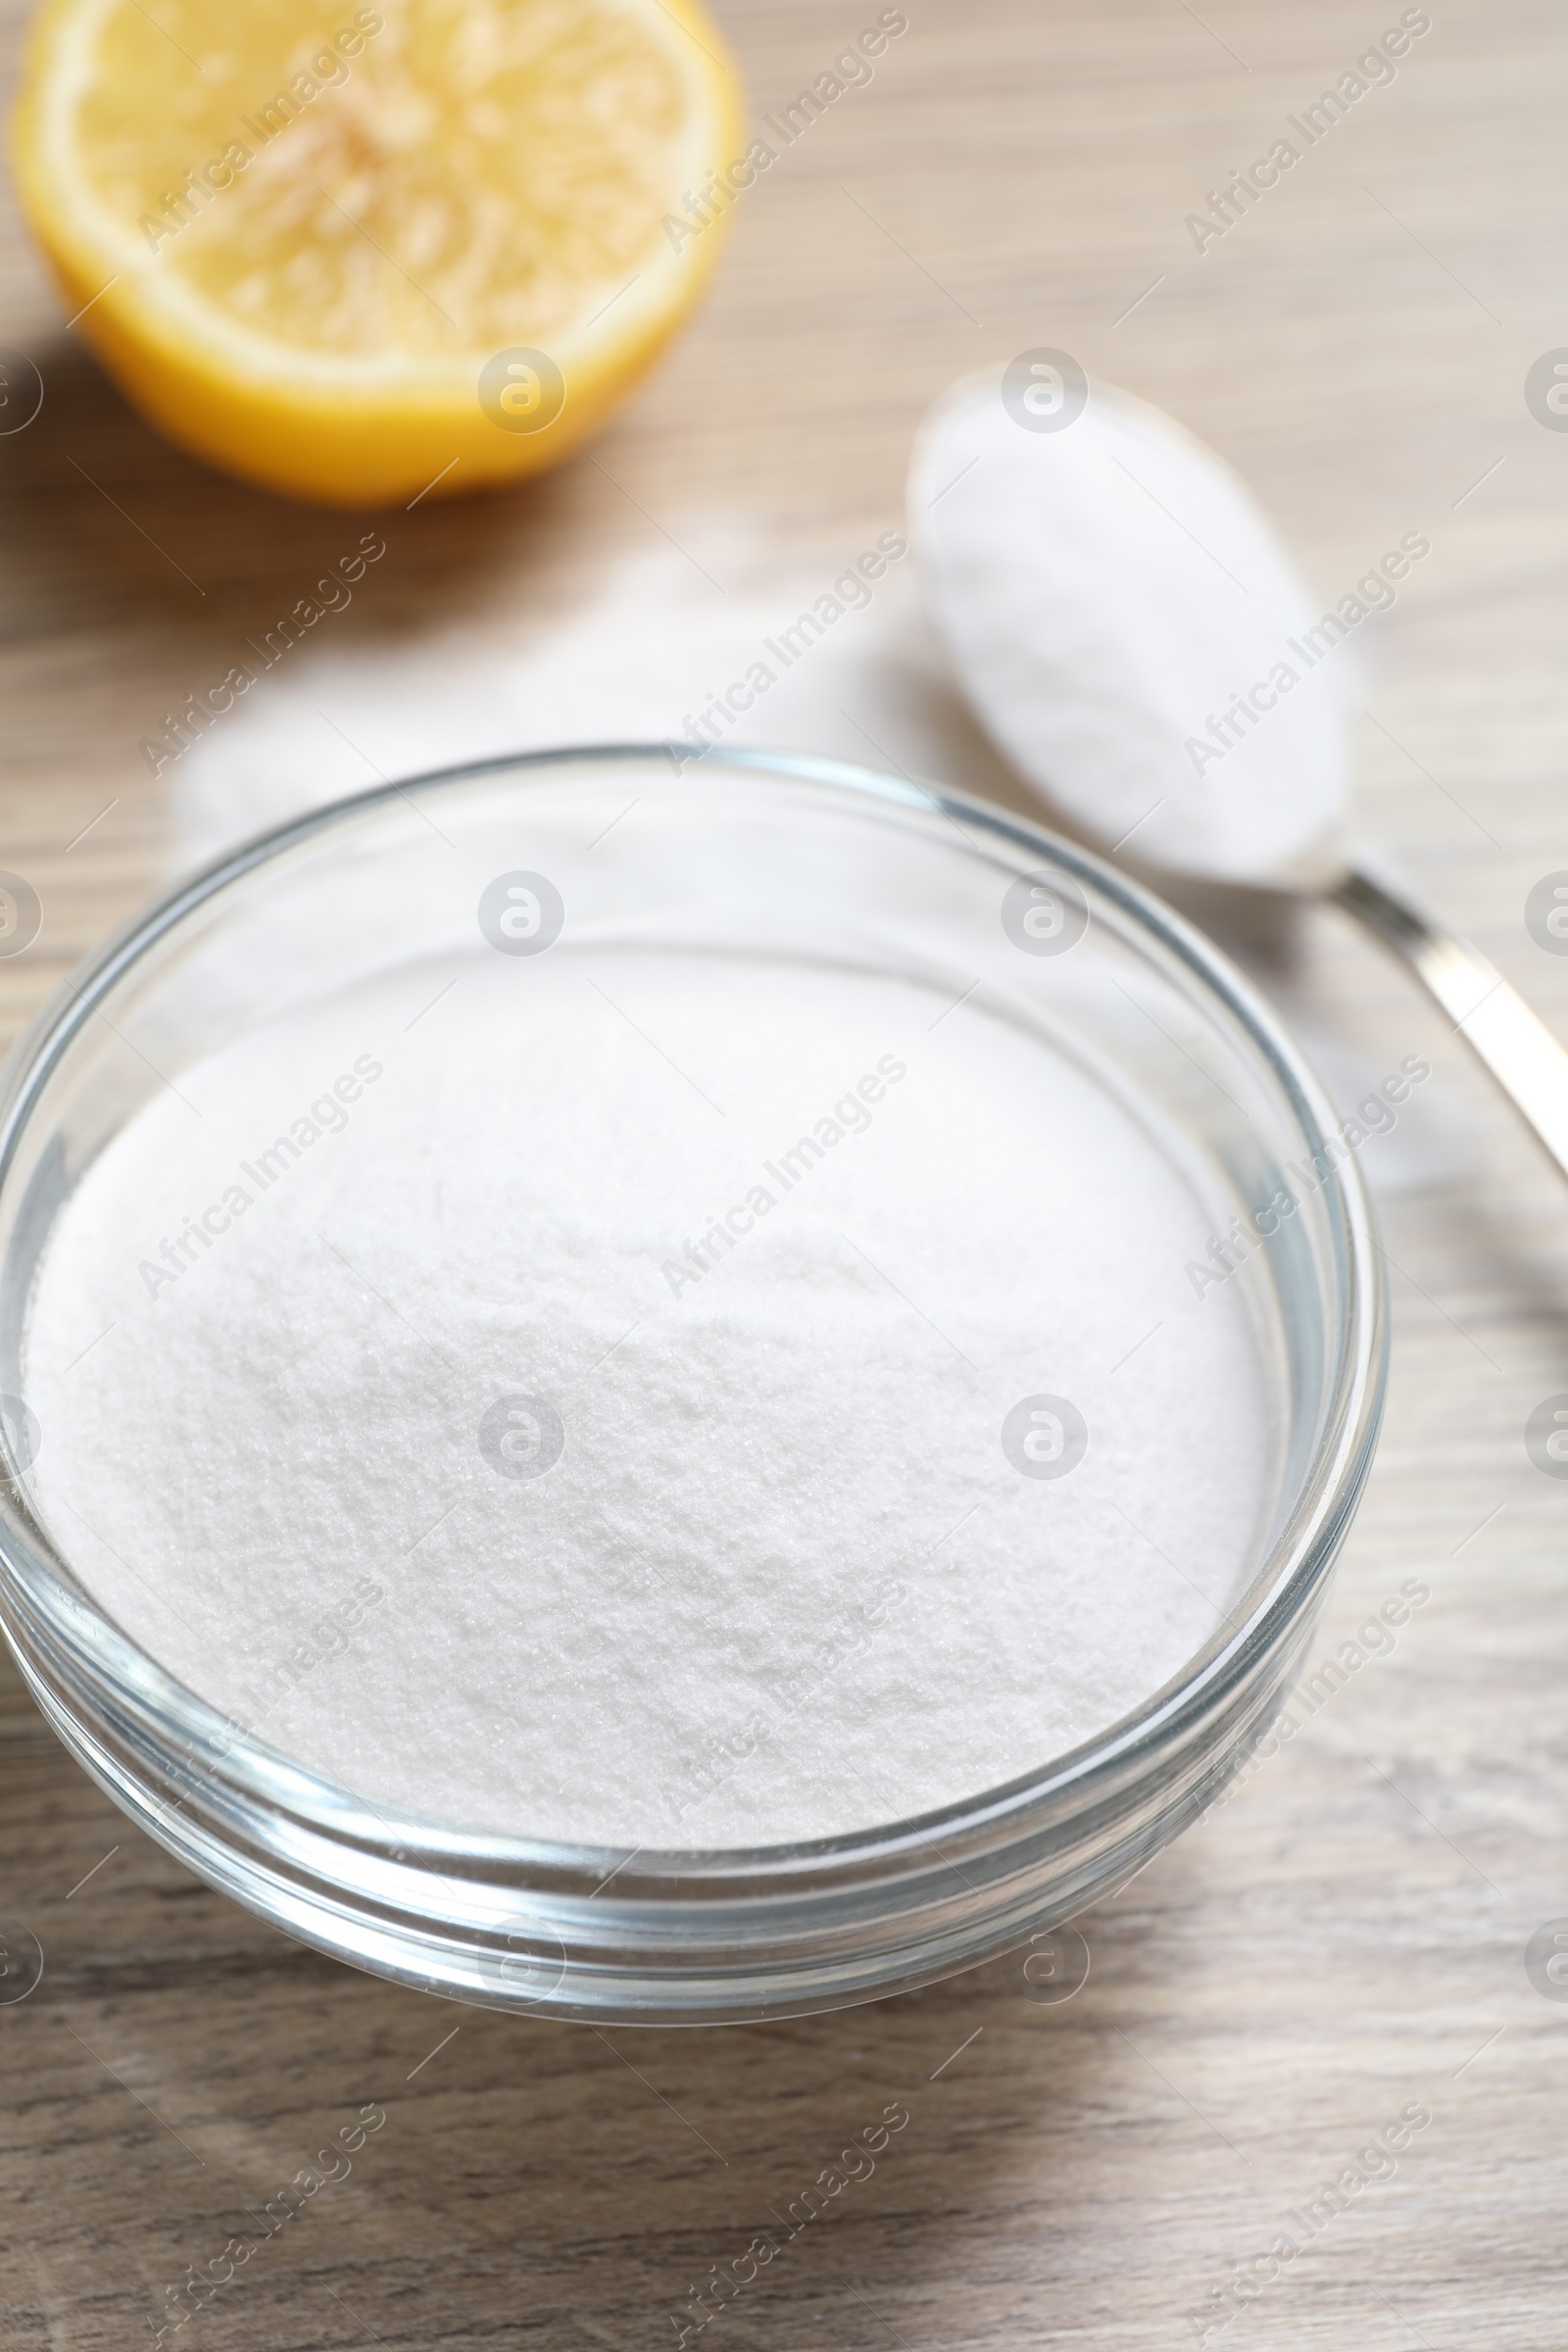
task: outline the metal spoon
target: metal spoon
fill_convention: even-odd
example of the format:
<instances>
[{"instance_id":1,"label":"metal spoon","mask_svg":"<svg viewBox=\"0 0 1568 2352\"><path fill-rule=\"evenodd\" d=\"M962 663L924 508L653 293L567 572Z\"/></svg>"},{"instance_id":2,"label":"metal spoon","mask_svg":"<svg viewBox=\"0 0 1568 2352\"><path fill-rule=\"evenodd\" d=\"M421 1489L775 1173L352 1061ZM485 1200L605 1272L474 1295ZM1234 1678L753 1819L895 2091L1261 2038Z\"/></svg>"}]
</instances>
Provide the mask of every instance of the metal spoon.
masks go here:
<instances>
[{"instance_id":1,"label":"metal spoon","mask_svg":"<svg viewBox=\"0 0 1568 2352\"><path fill-rule=\"evenodd\" d=\"M1485 956L1411 900L1350 841L1346 742L1359 633L1374 611L1392 604L1431 550L1422 533L1406 532L1326 610L1310 595L1251 494L1209 449L1157 411L1112 388L1088 385L1062 353L1032 353L999 374L963 379L939 402L922 429L910 473L910 521L937 618L976 715L1004 752L1080 834L1154 874L1330 898L1407 961L1563 1172L1568 1176L1568 1054Z\"/></svg>"}]
</instances>

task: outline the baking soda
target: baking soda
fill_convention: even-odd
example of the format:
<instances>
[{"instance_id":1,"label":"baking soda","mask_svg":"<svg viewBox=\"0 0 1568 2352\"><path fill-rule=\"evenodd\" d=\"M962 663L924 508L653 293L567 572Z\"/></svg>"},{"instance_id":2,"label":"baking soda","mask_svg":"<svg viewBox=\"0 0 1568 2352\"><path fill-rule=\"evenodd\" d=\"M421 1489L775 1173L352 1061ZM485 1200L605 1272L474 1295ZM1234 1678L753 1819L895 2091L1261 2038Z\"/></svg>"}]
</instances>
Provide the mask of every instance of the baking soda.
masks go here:
<instances>
[{"instance_id":1,"label":"baking soda","mask_svg":"<svg viewBox=\"0 0 1568 2352\"><path fill-rule=\"evenodd\" d=\"M1212 1222L1163 1140L1065 1051L975 997L953 1009L910 980L740 958L585 950L409 967L238 1039L151 1099L88 1169L51 1235L31 1301L24 1369L43 1438L33 1475L39 1510L85 1584L133 1640L232 1722L376 1805L476 1830L627 1846L726 1847L824 1837L940 1806L1032 1771L1147 1701L1212 1635L1248 1579L1268 1484L1262 1368L1240 1284L1198 1303L1184 1271Z\"/></svg>"},{"instance_id":2,"label":"baking soda","mask_svg":"<svg viewBox=\"0 0 1568 2352\"><path fill-rule=\"evenodd\" d=\"M1088 839L1165 870L1276 887L1314 882L1341 871L1348 781L1347 717L1353 705L1353 650L1339 643L1368 608L1354 596L1324 616L1249 490L1215 454L1153 407L1096 383L1080 408L1049 354L1039 354L1032 385L1014 380L1030 354L1003 375L966 378L941 398L923 426L911 468L909 514L933 608L974 711L993 739Z\"/></svg>"}]
</instances>

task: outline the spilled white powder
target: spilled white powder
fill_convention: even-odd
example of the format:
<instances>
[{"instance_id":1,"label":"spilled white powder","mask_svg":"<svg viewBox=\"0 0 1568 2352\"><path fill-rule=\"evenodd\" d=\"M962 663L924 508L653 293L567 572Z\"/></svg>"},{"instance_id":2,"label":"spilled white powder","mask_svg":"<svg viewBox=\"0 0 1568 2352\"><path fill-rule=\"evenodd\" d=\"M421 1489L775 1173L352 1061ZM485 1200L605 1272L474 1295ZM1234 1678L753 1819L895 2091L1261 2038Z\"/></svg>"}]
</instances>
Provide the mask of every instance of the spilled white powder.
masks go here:
<instances>
[{"instance_id":1,"label":"spilled white powder","mask_svg":"<svg viewBox=\"0 0 1568 2352\"><path fill-rule=\"evenodd\" d=\"M1183 1270L1212 1226L1163 1144L1068 1056L972 1000L950 1013L912 982L738 959L564 949L545 958L422 963L248 1036L156 1095L90 1167L52 1235L34 1289L26 1383L44 1437L33 1476L43 1516L104 1606L179 1680L282 1751L370 1798L468 1828L626 1845L727 1846L827 1836L955 1800L1031 1770L1145 1701L1206 1641L1246 1575L1268 1481L1260 1363L1238 1285L1197 1302ZM1008 1410L1041 1394L1069 1399L1088 1429L1087 1452L1065 1476L1020 1476L1001 1443Z\"/></svg>"}]
</instances>

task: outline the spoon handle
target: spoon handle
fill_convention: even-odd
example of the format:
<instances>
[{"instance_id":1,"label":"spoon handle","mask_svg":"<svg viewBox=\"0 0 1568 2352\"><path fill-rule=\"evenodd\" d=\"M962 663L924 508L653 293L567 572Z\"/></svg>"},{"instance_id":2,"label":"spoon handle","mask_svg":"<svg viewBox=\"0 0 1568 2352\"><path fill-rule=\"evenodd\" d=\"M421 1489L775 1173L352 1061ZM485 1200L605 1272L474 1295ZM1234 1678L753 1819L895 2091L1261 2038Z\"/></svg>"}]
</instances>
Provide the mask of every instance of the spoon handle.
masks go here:
<instances>
[{"instance_id":1,"label":"spoon handle","mask_svg":"<svg viewBox=\"0 0 1568 2352\"><path fill-rule=\"evenodd\" d=\"M1335 902L1356 917L1408 962L1564 1174L1568 1176L1568 1054L1488 958L1463 938L1364 872L1352 868L1331 894Z\"/></svg>"}]
</instances>

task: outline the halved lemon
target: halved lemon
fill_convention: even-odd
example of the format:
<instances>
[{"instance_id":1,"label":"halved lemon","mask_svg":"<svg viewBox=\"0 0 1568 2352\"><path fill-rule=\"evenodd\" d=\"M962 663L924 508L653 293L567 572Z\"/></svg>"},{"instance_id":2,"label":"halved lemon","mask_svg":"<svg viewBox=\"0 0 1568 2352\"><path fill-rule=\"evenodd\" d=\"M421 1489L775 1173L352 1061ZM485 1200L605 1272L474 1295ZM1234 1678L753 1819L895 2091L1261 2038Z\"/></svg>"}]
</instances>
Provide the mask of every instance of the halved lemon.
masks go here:
<instances>
[{"instance_id":1,"label":"halved lemon","mask_svg":"<svg viewBox=\"0 0 1568 2352\"><path fill-rule=\"evenodd\" d=\"M254 484L348 507L455 494L553 465L600 424L691 310L710 275L745 168L739 74L696 0L46 0L34 24L13 142L24 206L84 332L136 406L172 440Z\"/></svg>"}]
</instances>

